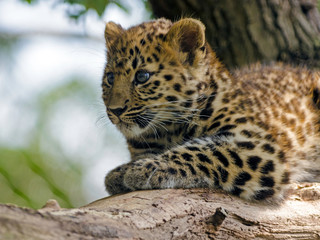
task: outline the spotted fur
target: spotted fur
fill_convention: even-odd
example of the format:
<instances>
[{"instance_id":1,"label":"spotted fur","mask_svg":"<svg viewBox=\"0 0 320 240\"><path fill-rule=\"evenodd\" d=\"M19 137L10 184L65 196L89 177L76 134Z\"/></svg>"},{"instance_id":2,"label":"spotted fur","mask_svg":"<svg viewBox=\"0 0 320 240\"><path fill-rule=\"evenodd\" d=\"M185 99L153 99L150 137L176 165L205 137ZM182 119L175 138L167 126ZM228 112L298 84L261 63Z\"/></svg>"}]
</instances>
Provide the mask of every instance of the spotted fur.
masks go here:
<instances>
[{"instance_id":1,"label":"spotted fur","mask_svg":"<svg viewBox=\"0 0 320 240\"><path fill-rule=\"evenodd\" d=\"M237 196L251 200L279 199L291 181L304 180L310 181L319 176L320 150L320 96L320 82L319 73L310 71L304 68L295 68L280 64L269 66L257 65L230 73L219 61L205 40L204 25L198 20L187 18L174 23L164 19L144 23L126 30L112 22L107 23L105 33L107 52L107 62L102 84L104 100L109 118L126 137L132 160L110 172L105 179L106 189L111 194L144 189L179 188L191 188L198 187L221 188Z\"/></svg>"}]
</instances>

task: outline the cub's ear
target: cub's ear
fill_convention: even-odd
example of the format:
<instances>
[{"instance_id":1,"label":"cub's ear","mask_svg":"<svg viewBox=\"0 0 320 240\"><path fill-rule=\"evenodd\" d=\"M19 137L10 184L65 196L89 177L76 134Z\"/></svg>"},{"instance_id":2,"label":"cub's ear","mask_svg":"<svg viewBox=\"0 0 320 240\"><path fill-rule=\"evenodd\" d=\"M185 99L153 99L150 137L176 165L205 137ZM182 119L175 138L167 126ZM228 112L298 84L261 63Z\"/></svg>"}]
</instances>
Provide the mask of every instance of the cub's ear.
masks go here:
<instances>
[{"instance_id":1,"label":"cub's ear","mask_svg":"<svg viewBox=\"0 0 320 240\"><path fill-rule=\"evenodd\" d=\"M183 52L193 52L198 49L205 45L205 26L198 20L190 18L186 18L178 21L173 24L166 35L166 40L173 48Z\"/></svg>"},{"instance_id":2,"label":"cub's ear","mask_svg":"<svg viewBox=\"0 0 320 240\"><path fill-rule=\"evenodd\" d=\"M121 25L115 23L111 21L107 23L105 29L105 37L107 49L111 49L110 48L112 44L124 31L124 30L121 26Z\"/></svg>"}]
</instances>

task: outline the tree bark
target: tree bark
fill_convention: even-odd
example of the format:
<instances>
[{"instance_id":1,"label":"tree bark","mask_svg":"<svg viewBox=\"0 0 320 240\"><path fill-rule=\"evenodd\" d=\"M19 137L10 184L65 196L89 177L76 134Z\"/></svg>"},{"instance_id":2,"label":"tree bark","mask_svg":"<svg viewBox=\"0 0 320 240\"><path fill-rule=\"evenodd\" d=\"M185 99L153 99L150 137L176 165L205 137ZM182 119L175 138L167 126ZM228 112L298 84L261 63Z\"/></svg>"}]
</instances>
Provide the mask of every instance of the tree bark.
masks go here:
<instances>
[{"instance_id":1,"label":"tree bark","mask_svg":"<svg viewBox=\"0 0 320 240\"><path fill-rule=\"evenodd\" d=\"M262 62L281 61L299 64L306 64L310 67L320 67L320 16L317 7L317 0L234 0L164 0L160 1L156 0L148 0L156 17L164 17L172 20L176 20L182 16L199 18L206 26L207 39L221 60L229 67L233 67L247 65L258 61Z\"/></svg>"},{"instance_id":2,"label":"tree bark","mask_svg":"<svg viewBox=\"0 0 320 240\"><path fill-rule=\"evenodd\" d=\"M279 206L272 206L246 202L238 198L220 192L201 189L172 189L134 192L101 199L78 209L60 209L55 201L49 201L44 208L37 210L22 208L11 205L0 205L0 239L10 240L15 239L44 239L48 240L55 239L155 239L320 239L320 184L314 184L305 186L296 185L294 194L286 201Z\"/></svg>"}]
</instances>

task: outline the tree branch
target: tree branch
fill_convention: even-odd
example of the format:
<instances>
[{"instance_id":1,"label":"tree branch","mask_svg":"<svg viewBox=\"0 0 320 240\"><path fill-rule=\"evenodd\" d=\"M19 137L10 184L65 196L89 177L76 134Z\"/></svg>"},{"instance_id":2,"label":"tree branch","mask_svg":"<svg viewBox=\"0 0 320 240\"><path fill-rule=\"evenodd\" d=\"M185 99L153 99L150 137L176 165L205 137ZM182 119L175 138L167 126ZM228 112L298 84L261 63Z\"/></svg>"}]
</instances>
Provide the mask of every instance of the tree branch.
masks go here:
<instances>
[{"instance_id":1,"label":"tree branch","mask_svg":"<svg viewBox=\"0 0 320 240\"><path fill-rule=\"evenodd\" d=\"M22 208L10 205L0 205L0 236L6 239L95 239L117 238L124 239L255 239L320 239L320 184L310 184L305 186L295 185L294 194L280 206L272 206L254 203L250 203L218 191L211 191L204 189L174 189L133 192L101 199L78 209L60 209L54 201L50 201L43 209L37 210Z\"/></svg>"}]
</instances>

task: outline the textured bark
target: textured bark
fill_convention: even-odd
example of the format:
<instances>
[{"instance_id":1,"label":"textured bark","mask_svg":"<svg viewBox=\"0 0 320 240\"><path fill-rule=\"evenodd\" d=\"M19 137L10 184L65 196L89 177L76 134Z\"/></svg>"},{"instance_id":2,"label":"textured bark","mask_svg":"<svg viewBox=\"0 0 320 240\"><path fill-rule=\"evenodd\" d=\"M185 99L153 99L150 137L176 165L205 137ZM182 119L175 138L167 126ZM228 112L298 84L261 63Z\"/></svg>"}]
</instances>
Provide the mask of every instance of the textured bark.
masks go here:
<instances>
[{"instance_id":1,"label":"textured bark","mask_svg":"<svg viewBox=\"0 0 320 240\"><path fill-rule=\"evenodd\" d=\"M92 203L78 209L60 209L55 201L49 201L45 208L38 210L27 209L9 205L0 205L0 239L30 239L34 240L41 239L49 240L54 239L163 239L320 239L320 183L303 187L296 185L295 194L280 206L271 206L245 202L238 198L222 193L199 189L190 190L174 189L146 191L141 191L105 198Z\"/></svg>"},{"instance_id":2,"label":"textured bark","mask_svg":"<svg viewBox=\"0 0 320 240\"><path fill-rule=\"evenodd\" d=\"M160 1L156 0L149 0L155 16L168 18L172 20L176 20L182 16L188 16L199 18L206 26L207 39L219 57L228 67L232 67L245 65L259 61L264 62L277 61L281 61L299 64L301 63L316 67L320 67L320 19L316 0L217 0L164 0Z\"/></svg>"}]
</instances>

